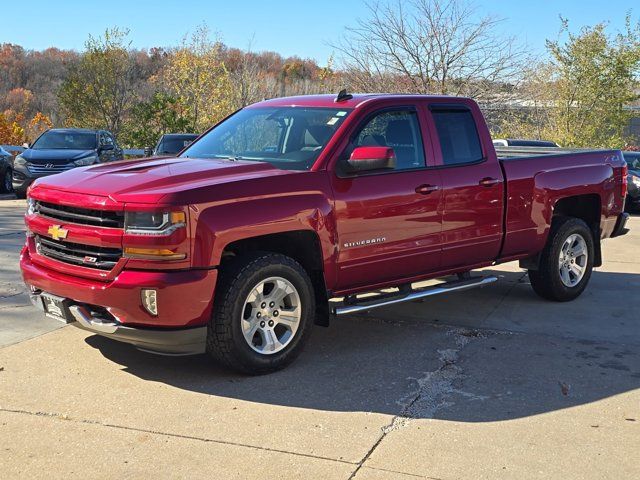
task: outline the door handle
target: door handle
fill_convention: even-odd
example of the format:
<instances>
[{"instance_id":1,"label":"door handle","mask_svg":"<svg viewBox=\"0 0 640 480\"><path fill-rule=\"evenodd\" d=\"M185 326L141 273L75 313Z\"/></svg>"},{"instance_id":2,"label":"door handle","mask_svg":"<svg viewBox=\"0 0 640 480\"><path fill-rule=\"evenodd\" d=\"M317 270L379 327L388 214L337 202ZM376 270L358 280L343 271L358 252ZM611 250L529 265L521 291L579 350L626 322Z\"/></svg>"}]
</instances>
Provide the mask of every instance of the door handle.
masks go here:
<instances>
[{"instance_id":1,"label":"door handle","mask_svg":"<svg viewBox=\"0 0 640 480\"><path fill-rule=\"evenodd\" d=\"M436 185L424 184L419 186L414 190L419 194L426 195L438 190L440 188Z\"/></svg>"},{"instance_id":2,"label":"door handle","mask_svg":"<svg viewBox=\"0 0 640 480\"><path fill-rule=\"evenodd\" d=\"M500 181L500 180L495 178L489 177L485 177L479 181L479 185L486 187L490 187L496 185L501 182Z\"/></svg>"}]
</instances>

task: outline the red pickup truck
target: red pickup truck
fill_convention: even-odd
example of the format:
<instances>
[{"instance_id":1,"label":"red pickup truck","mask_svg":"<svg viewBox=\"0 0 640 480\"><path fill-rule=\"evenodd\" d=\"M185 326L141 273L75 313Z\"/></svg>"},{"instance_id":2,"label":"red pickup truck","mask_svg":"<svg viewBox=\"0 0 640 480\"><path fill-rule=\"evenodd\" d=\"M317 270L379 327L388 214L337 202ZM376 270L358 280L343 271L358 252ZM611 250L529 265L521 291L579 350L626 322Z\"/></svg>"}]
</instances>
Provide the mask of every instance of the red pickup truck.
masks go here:
<instances>
[{"instance_id":1,"label":"red pickup truck","mask_svg":"<svg viewBox=\"0 0 640 480\"><path fill-rule=\"evenodd\" d=\"M81 168L38 180L29 190L26 245L21 254L21 269L34 301L46 314L98 334L128 342L143 350L171 354L207 353L227 366L249 373L263 373L283 367L297 357L314 324L327 325L332 315L346 314L424 297L483 285L497 278L470 275L472 269L518 260L527 271L534 291L544 298L559 301L573 300L586 288L593 267L601 265L601 240L625 233L626 165L619 151L599 151L498 159L479 107L470 99L439 96L353 95L339 94L272 99L246 107L217 124L174 158L130 160ZM452 275L435 286L415 288L415 282Z\"/></svg>"}]
</instances>

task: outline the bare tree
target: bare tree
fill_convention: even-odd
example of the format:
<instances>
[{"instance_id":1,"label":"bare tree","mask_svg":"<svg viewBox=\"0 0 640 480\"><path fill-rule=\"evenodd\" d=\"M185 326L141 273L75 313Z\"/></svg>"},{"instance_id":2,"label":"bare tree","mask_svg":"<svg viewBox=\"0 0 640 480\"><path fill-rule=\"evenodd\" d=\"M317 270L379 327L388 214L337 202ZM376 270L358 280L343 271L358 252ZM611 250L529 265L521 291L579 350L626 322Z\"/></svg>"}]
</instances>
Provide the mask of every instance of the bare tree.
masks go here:
<instances>
[{"instance_id":1,"label":"bare tree","mask_svg":"<svg viewBox=\"0 0 640 480\"><path fill-rule=\"evenodd\" d=\"M500 35L497 28L502 19L490 16L478 16L474 6L464 0L398 0L397 2L368 4L369 18L357 21L357 26L349 28L343 40L332 46L337 50L351 88L366 91L392 91L465 95L481 98L494 91L497 83L510 83L517 79L526 56L524 49L517 44L514 38Z\"/></svg>"},{"instance_id":2,"label":"bare tree","mask_svg":"<svg viewBox=\"0 0 640 480\"><path fill-rule=\"evenodd\" d=\"M256 56L252 51L253 39L248 45L247 50L238 52L239 59L236 63L235 68L229 72L230 78L232 83L235 87L233 91L233 98L234 108L238 109L260 100L264 96L261 79L263 72L256 58Z\"/></svg>"}]
</instances>

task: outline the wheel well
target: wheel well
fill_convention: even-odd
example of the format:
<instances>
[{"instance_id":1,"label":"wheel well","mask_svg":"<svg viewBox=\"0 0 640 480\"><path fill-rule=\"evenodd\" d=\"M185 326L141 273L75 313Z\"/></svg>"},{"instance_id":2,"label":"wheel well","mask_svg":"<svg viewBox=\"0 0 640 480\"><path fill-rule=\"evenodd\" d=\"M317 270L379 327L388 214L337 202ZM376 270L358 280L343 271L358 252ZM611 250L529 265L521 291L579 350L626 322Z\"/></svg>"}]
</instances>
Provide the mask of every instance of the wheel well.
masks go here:
<instances>
[{"instance_id":1,"label":"wheel well","mask_svg":"<svg viewBox=\"0 0 640 480\"><path fill-rule=\"evenodd\" d=\"M297 261L307 272L312 280L316 296L317 313L315 323L327 327L329 323L329 313L328 296L324 276L323 258L319 238L315 232L306 230L297 230L248 238L233 242L226 246L222 255L222 265L223 269L225 259L256 251L278 253L285 255Z\"/></svg>"},{"instance_id":2,"label":"wheel well","mask_svg":"<svg viewBox=\"0 0 640 480\"><path fill-rule=\"evenodd\" d=\"M598 194L584 194L560 199L554 206L553 215L554 219L561 217L572 217L581 219L592 229L595 253L594 266L602 266L601 244L600 240L601 234L600 226L601 220L601 200Z\"/></svg>"},{"instance_id":3,"label":"wheel well","mask_svg":"<svg viewBox=\"0 0 640 480\"><path fill-rule=\"evenodd\" d=\"M259 251L265 251L282 254L291 257L299 263L309 272L323 269L322 258L319 240L315 232L310 231L300 230L260 236L244 239L233 242L226 246L223 252L223 259L228 256L237 256L248 252Z\"/></svg>"},{"instance_id":4,"label":"wheel well","mask_svg":"<svg viewBox=\"0 0 640 480\"><path fill-rule=\"evenodd\" d=\"M602 266L602 260L600 236L601 234L600 230L601 200L597 194L587 194L562 198L557 201L553 210L553 217L551 221L551 227L559 219L563 217L572 217L582 219L589 227L593 231L594 249L595 251L594 266ZM538 270L540 258L540 252L530 257L520 260L520 267L530 270Z\"/></svg>"},{"instance_id":5,"label":"wheel well","mask_svg":"<svg viewBox=\"0 0 640 480\"><path fill-rule=\"evenodd\" d=\"M565 216L583 219L593 230L598 232L598 239L599 237L601 208L601 202L600 197L596 194L587 194L585 195L573 196L560 199L554 206L553 215L555 217Z\"/></svg>"}]
</instances>

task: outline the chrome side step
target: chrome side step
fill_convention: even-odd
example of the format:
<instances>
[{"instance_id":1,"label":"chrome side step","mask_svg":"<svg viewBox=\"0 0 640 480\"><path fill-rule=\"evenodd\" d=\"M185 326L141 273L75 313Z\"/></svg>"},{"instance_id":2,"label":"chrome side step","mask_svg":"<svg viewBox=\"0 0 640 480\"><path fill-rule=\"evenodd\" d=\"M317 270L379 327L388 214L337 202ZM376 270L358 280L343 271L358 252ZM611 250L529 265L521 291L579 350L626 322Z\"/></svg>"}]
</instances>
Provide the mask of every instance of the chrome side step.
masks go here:
<instances>
[{"instance_id":1,"label":"chrome side step","mask_svg":"<svg viewBox=\"0 0 640 480\"><path fill-rule=\"evenodd\" d=\"M376 308L406 302L418 300L427 297L447 293L455 292L483 286L494 282L499 279L494 276L487 276L485 277L474 277L465 280L448 282L433 286L402 292L386 294L382 294L372 298L364 299L333 308L333 314L338 315L343 315L372 310Z\"/></svg>"}]
</instances>

